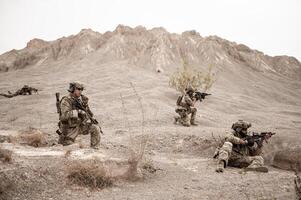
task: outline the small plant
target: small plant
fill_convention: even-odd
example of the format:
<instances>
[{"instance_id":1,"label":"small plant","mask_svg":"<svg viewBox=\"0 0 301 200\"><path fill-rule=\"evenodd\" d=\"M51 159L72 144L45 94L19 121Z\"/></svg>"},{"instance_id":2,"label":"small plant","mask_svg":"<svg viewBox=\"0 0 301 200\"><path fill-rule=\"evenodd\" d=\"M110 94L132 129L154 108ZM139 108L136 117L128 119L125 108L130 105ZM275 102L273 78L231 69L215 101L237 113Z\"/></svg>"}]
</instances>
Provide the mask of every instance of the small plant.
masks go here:
<instances>
[{"instance_id":1,"label":"small plant","mask_svg":"<svg viewBox=\"0 0 301 200\"><path fill-rule=\"evenodd\" d=\"M194 68L184 61L183 66L170 76L169 83L170 87L174 88L178 91L182 93L184 93L186 88L190 86L196 89L200 89L205 92L210 89L215 81L215 75L213 72L213 66L209 66L207 72Z\"/></svg>"},{"instance_id":2,"label":"small plant","mask_svg":"<svg viewBox=\"0 0 301 200\"><path fill-rule=\"evenodd\" d=\"M45 134L39 130L35 128L31 127L28 127L28 129L21 131L18 135L9 137L8 142L13 143L26 144L30 146L37 147L45 146L47 144Z\"/></svg>"},{"instance_id":3,"label":"small plant","mask_svg":"<svg viewBox=\"0 0 301 200\"><path fill-rule=\"evenodd\" d=\"M96 160L87 160L83 161L78 161L73 163L67 167L67 178L73 183L78 185L83 186L89 187L93 189L97 189L97 188L101 189L112 186L113 184L113 180L111 176L107 174L107 173L103 165L100 161Z\"/></svg>"}]
</instances>

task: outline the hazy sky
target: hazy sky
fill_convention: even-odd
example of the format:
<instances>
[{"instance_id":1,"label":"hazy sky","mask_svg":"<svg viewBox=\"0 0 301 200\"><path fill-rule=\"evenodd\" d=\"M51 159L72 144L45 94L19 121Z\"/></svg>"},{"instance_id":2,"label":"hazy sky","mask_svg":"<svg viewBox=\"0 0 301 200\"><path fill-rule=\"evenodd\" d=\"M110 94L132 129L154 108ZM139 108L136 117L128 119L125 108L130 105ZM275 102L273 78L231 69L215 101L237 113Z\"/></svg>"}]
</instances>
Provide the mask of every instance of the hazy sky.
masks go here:
<instances>
[{"instance_id":1,"label":"hazy sky","mask_svg":"<svg viewBox=\"0 0 301 200\"><path fill-rule=\"evenodd\" d=\"M133 27L140 25L150 28L161 26L172 32L180 33L186 30L196 29L202 36L216 35L229 40L245 44L254 49L257 49L269 55L282 55L284 54L294 56L301 60L301 0L295 0L178 0L106 0L0 0L0 54L12 49L20 49L25 47L27 42L34 38L40 38L46 40L54 40L60 37L78 33L83 28L89 28L102 33L109 30L114 30L119 23Z\"/></svg>"}]
</instances>

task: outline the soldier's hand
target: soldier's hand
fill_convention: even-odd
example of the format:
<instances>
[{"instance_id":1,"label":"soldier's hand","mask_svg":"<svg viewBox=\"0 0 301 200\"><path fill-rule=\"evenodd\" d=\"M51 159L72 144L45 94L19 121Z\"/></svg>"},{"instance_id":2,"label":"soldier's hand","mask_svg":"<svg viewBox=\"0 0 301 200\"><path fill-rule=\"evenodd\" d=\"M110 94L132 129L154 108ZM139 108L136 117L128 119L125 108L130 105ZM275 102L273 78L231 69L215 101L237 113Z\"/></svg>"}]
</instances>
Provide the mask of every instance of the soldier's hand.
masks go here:
<instances>
[{"instance_id":1,"label":"soldier's hand","mask_svg":"<svg viewBox=\"0 0 301 200\"><path fill-rule=\"evenodd\" d=\"M247 145L248 143L248 141L246 140L242 140L241 138L240 143L242 145Z\"/></svg>"}]
</instances>

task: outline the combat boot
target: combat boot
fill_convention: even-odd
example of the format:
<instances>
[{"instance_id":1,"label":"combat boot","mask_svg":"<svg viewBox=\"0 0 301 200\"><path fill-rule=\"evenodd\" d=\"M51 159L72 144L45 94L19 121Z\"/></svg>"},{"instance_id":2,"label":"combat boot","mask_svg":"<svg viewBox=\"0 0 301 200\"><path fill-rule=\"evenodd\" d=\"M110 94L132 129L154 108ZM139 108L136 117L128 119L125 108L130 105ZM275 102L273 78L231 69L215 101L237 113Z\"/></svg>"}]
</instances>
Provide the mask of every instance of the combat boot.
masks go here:
<instances>
[{"instance_id":1,"label":"combat boot","mask_svg":"<svg viewBox=\"0 0 301 200\"><path fill-rule=\"evenodd\" d=\"M217 166L215 171L219 173L222 173L224 170L225 166L225 162L222 160L220 160L217 164Z\"/></svg>"},{"instance_id":2,"label":"combat boot","mask_svg":"<svg viewBox=\"0 0 301 200\"><path fill-rule=\"evenodd\" d=\"M248 167L244 169L245 172L249 171L253 171L267 173L268 172L268 168L264 166L257 166L253 167Z\"/></svg>"}]
</instances>

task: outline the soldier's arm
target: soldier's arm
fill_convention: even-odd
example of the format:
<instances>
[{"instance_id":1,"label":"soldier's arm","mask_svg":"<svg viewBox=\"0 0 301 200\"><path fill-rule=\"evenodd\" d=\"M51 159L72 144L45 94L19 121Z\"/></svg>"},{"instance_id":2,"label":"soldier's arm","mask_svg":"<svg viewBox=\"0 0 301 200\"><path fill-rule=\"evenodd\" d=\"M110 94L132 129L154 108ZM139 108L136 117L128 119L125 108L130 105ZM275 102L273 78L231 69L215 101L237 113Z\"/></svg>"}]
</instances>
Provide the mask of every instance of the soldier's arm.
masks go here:
<instances>
[{"instance_id":1,"label":"soldier's arm","mask_svg":"<svg viewBox=\"0 0 301 200\"><path fill-rule=\"evenodd\" d=\"M225 137L225 141L231 142L233 144L246 144L246 142L240 138L233 135L235 134L232 133L227 133Z\"/></svg>"},{"instance_id":2,"label":"soldier's arm","mask_svg":"<svg viewBox=\"0 0 301 200\"><path fill-rule=\"evenodd\" d=\"M190 106L194 106L194 102L195 103L188 95L185 95L184 99L186 104Z\"/></svg>"},{"instance_id":3,"label":"soldier's arm","mask_svg":"<svg viewBox=\"0 0 301 200\"><path fill-rule=\"evenodd\" d=\"M63 98L60 105L61 109L61 118L59 118L63 121L68 121L68 119L73 118L77 118L78 116L78 111L76 110L72 110L72 106L70 101L67 100L67 98Z\"/></svg>"}]
</instances>

